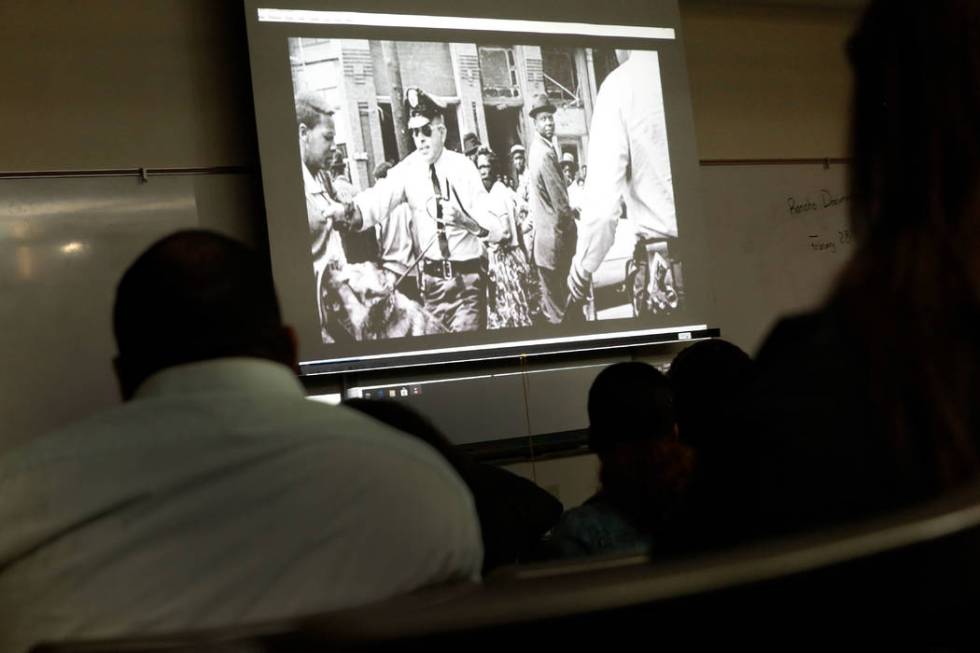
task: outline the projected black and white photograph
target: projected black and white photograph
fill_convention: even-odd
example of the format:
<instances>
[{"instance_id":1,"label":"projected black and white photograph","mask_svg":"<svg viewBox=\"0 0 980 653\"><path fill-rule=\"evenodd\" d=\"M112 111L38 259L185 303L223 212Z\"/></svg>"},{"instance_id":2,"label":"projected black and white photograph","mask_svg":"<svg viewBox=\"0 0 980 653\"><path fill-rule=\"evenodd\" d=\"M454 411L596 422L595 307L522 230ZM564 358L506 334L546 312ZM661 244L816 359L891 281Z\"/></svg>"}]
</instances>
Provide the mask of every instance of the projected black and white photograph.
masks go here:
<instances>
[{"instance_id":1,"label":"projected black and white photograph","mask_svg":"<svg viewBox=\"0 0 980 653\"><path fill-rule=\"evenodd\" d=\"M427 335L561 326L566 331L577 323L671 315L683 308L685 297L658 56L656 51L512 44L387 41L296 37L288 39L299 151L295 174L302 177L310 235L310 269L315 278L315 303L325 344Z\"/></svg>"}]
</instances>

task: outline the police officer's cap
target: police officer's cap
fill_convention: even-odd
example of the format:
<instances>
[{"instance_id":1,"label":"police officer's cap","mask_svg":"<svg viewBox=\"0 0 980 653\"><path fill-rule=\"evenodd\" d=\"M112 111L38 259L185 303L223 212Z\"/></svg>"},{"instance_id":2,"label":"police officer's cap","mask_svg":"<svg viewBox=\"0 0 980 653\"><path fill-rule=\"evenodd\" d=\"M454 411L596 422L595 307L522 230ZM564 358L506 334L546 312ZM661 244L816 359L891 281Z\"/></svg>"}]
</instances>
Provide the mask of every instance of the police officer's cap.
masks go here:
<instances>
[{"instance_id":1,"label":"police officer's cap","mask_svg":"<svg viewBox=\"0 0 980 653\"><path fill-rule=\"evenodd\" d=\"M410 87L405 90L405 102L406 110L409 116L408 125L409 129L419 128L427 124L435 117L442 116L446 106L428 94L418 87Z\"/></svg>"}]
</instances>

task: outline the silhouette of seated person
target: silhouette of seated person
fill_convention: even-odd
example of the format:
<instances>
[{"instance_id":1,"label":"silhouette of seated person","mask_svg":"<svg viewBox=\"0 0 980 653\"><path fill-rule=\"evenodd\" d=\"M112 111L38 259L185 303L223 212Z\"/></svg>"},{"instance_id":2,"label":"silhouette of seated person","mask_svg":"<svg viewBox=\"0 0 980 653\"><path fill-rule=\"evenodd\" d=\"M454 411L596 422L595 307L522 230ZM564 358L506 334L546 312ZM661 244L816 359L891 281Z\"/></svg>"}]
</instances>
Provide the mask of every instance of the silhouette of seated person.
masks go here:
<instances>
[{"instance_id":1,"label":"silhouette of seated person","mask_svg":"<svg viewBox=\"0 0 980 653\"><path fill-rule=\"evenodd\" d=\"M697 462L681 527L674 532L673 545L679 554L714 547L728 541L738 530L737 522L741 508L728 504L732 486L742 483L742 470L733 464L733 450L742 445L731 427L730 412L738 407L738 401L745 387L752 384L755 378L755 366L748 354L732 343L719 339L709 339L692 344L676 355L667 374L674 392L676 414L680 441L694 449Z\"/></svg>"},{"instance_id":2,"label":"silhouette of seated person","mask_svg":"<svg viewBox=\"0 0 980 653\"><path fill-rule=\"evenodd\" d=\"M693 473L694 453L679 441L672 392L666 377L652 366L639 362L615 363L601 372L594 381L588 396L589 444L600 460L600 490L582 505L566 512L542 545L541 556L545 558L572 558L597 554L657 553L660 538L667 536L682 510L685 494Z\"/></svg>"},{"instance_id":3,"label":"silhouette of seated person","mask_svg":"<svg viewBox=\"0 0 980 653\"><path fill-rule=\"evenodd\" d=\"M746 535L756 536L813 530L827 525L859 521L946 494L976 479L980 470L980 159L980 2L872 1L846 47L854 75L851 133L850 196L851 230L858 245L822 308L780 321L767 338L756 358L760 375L732 422L741 444L743 474Z\"/></svg>"},{"instance_id":4,"label":"silhouette of seated person","mask_svg":"<svg viewBox=\"0 0 980 653\"><path fill-rule=\"evenodd\" d=\"M532 482L503 468L477 462L457 449L431 422L412 409L398 402L379 400L352 399L345 402L346 405L425 442L441 454L456 470L472 492L480 521L484 550L484 575L497 567L526 560L544 535L556 524L562 513L562 503Z\"/></svg>"}]
</instances>

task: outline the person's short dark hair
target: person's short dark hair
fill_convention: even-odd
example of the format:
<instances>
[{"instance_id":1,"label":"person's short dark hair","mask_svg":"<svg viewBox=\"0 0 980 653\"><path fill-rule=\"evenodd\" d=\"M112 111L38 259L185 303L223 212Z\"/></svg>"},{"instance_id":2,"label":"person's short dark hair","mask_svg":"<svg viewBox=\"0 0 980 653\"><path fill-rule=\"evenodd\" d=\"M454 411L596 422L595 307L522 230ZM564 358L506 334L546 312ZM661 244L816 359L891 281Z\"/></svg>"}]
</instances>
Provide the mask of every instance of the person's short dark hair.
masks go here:
<instances>
[{"instance_id":1,"label":"person's short dark hair","mask_svg":"<svg viewBox=\"0 0 980 653\"><path fill-rule=\"evenodd\" d=\"M383 161L377 165L373 173L375 179L381 179L386 178L389 171L393 166L392 162Z\"/></svg>"},{"instance_id":2,"label":"person's short dark hair","mask_svg":"<svg viewBox=\"0 0 980 653\"><path fill-rule=\"evenodd\" d=\"M636 527L644 532L663 532L680 511L694 470L694 455L690 448L677 440L672 392L667 378L654 367L639 361L613 364L599 374L591 387L588 401L590 446L601 460L600 477L602 496L625 513Z\"/></svg>"},{"instance_id":3,"label":"person's short dark hair","mask_svg":"<svg viewBox=\"0 0 980 653\"><path fill-rule=\"evenodd\" d=\"M707 440L720 436L714 432L723 425L717 423L723 419L725 408L753 381L755 369L753 360L736 345L721 339L712 339L696 343L681 351L673 360L668 375L674 390L676 415L681 439L695 447L708 444Z\"/></svg>"},{"instance_id":4,"label":"person's short dark hair","mask_svg":"<svg viewBox=\"0 0 980 653\"><path fill-rule=\"evenodd\" d=\"M297 126L304 125L309 129L314 129L324 117L332 116L334 112L319 96L313 93L302 93L295 98L295 106L297 118Z\"/></svg>"},{"instance_id":5,"label":"person's short dark hair","mask_svg":"<svg viewBox=\"0 0 980 653\"><path fill-rule=\"evenodd\" d=\"M266 261L248 247L223 235L203 230L189 230L174 233L153 244L127 269L117 287L113 316L113 327L118 349L118 363L125 396L147 377L160 370L180 364L224 357L242 356L265 358L292 366L294 353L288 329L283 325L271 275Z\"/></svg>"},{"instance_id":6,"label":"person's short dark hair","mask_svg":"<svg viewBox=\"0 0 980 653\"><path fill-rule=\"evenodd\" d=\"M625 362L614 364L606 368L597 376L590 389L588 400L589 430L590 447L600 454L623 442L670 437L673 433L675 422L673 393L666 377L651 365L639 362Z\"/></svg>"},{"instance_id":7,"label":"person's short dark hair","mask_svg":"<svg viewBox=\"0 0 980 653\"><path fill-rule=\"evenodd\" d=\"M497 174L498 168L497 158L494 152L489 147L481 146L476 150L475 155L477 162L481 156L486 156L490 165L492 174Z\"/></svg>"}]
</instances>

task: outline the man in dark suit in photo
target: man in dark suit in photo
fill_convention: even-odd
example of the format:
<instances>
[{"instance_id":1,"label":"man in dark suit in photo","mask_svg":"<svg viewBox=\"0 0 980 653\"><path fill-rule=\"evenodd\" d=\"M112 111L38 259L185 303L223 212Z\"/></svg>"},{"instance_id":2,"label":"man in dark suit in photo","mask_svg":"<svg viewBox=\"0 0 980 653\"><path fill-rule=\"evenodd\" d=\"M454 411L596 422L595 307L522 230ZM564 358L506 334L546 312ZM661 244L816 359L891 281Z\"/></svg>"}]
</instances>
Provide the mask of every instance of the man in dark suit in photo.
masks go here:
<instances>
[{"instance_id":1,"label":"man in dark suit in photo","mask_svg":"<svg viewBox=\"0 0 980 653\"><path fill-rule=\"evenodd\" d=\"M573 210L570 206L565 182L553 140L555 126L554 115L556 108L542 92L534 97L529 113L534 122L536 134L530 143L528 173L529 177L528 190L529 213L534 225L533 259L537 269L541 291L541 318L551 324L559 324L563 319L568 298L567 277L576 248L576 228Z\"/></svg>"}]
</instances>

